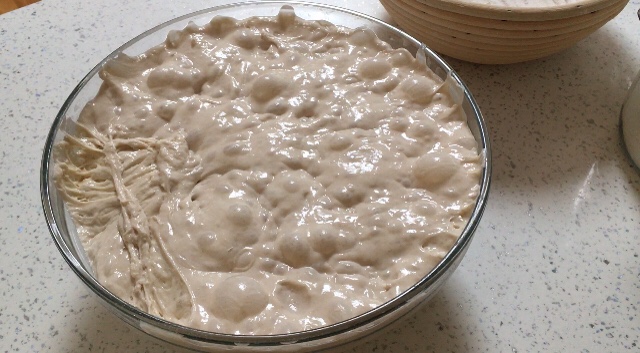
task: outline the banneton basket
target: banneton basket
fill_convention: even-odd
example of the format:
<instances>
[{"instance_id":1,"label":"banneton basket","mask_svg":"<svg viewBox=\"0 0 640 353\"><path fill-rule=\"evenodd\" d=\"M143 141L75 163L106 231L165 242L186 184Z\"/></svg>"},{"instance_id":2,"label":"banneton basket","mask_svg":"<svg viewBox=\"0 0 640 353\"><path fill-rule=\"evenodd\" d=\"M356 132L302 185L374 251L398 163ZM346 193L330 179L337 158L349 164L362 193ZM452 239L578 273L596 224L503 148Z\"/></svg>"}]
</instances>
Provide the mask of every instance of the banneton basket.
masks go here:
<instances>
[{"instance_id":1,"label":"banneton basket","mask_svg":"<svg viewBox=\"0 0 640 353\"><path fill-rule=\"evenodd\" d=\"M629 0L379 0L399 27L442 54L466 61L485 64L508 64L541 58L568 48L595 31L612 19L624 8Z\"/></svg>"},{"instance_id":2,"label":"banneton basket","mask_svg":"<svg viewBox=\"0 0 640 353\"><path fill-rule=\"evenodd\" d=\"M47 139L42 160L41 179L41 194L45 218L56 245L71 268L92 292L96 294L110 310L128 324L159 339L193 349L204 351L287 351L296 352L322 349L342 344L372 333L405 315L433 295L459 264L468 248L486 205L490 183L491 161L488 134L480 111L471 94L456 73L438 55L418 41L398 29L372 17L336 7L299 2L261 1L208 8L164 23L136 37L116 50L89 72L73 91L62 107L54 121ZM276 335L236 335L202 331L172 323L144 312L117 297L97 281L87 260L72 221L60 195L53 182L54 161L52 157L53 146L61 140L65 134L71 132L80 112L87 102L95 96L102 82L97 73L105 63L119 54L137 55L164 41L168 32L173 29L182 29L191 21L201 25L218 15L229 16L241 19L253 16L275 16L282 6L292 6L299 17L312 20L326 20L349 28L366 27L376 32L379 37L395 47L405 47L425 63L442 78L450 80L452 93L457 97L467 117L469 126L477 141L484 166L480 182L480 191L470 219L456 243L438 265L410 288L395 298L372 310L351 319L328 326L306 331Z\"/></svg>"}]
</instances>

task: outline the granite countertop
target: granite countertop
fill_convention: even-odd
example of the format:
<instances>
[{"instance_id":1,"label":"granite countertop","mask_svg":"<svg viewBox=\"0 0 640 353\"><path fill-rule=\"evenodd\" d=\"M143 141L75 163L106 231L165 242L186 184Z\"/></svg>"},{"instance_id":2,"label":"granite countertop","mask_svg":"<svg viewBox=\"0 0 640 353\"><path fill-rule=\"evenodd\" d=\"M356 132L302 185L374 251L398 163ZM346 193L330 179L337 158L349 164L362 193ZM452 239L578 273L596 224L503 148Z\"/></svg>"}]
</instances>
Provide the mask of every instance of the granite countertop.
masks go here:
<instances>
[{"instance_id":1,"label":"granite countertop","mask_svg":"<svg viewBox=\"0 0 640 353\"><path fill-rule=\"evenodd\" d=\"M639 351L640 328L640 172L632 164L623 147L619 131L619 114L626 92L640 67L640 24L636 15L640 2L633 0L614 20L567 51L537 61L505 66L484 66L448 59L470 88L484 113L492 141L494 173L489 203L474 240L460 267L432 300L420 310L375 335L337 350L343 352L537 352L606 352ZM0 352L183 352L131 328L107 311L71 271L56 248L47 229L41 207L39 189L40 158L47 133L60 106L86 72L118 46L152 26L204 6L212 6L221 1L83 0L47 0L0 16L0 115L4 127L0 145ZM324 1L390 20L376 0Z\"/></svg>"}]
</instances>

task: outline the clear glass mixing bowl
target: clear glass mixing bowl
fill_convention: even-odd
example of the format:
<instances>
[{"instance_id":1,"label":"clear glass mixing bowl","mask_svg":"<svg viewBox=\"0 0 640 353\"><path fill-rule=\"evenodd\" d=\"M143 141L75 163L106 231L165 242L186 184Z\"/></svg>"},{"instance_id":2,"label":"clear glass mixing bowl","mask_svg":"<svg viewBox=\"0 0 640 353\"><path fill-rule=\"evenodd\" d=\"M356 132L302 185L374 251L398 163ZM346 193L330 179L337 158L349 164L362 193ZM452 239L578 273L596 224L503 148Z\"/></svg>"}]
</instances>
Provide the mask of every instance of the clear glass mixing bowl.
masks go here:
<instances>
[{"instance_id":1,"label":"clear glass mixing bowl","mask_svg":"<svg viewBox=\"0 0 640 353\"><path fill-rule=\"evenodd\" d=\"M410 36L390 25L372 17L352 11L331 6L300 2L262 1L220 6L206 9L166 22L136 37L113 52L86 75L73 91L62 107L53 123L44 148L41 173L41 194L44 212L48 226L56 245L71 268L94 294L99 297L113 313L132 326L162 340L201 351L237 350L242 351L302 351L317 350L342 344L372 333L405 315L433 295L445 280L451 275L462 259L478 225L487 201L490 179L491 162L488 135L481 113L470 92L452 68L431 50ZM218 14L241 19L253 16L275 16L283 5L291 5L300 18L315 20L324 20L350 28L367 27L394 47L404 47L418 57L424 59L427 65L443 79L448 78L454 82L452 93L458 95L482 155L484 167L480 183L481 189L474 209L469 221L458 240L440 263L420 280L397 297L374 309L353 318L331 325L307 331L276 335L236 335L202 331L179 325L148 314L122 300L110 292L96 280L77 235L76 230L60 195L54 186L52 148L67 133L73 130L73 123L86 103L96 95L102 82L97 73L105 63L122 52L131 55L137 55L164 41L168 32L173 29L182 29L191 21L202 25Z\"/></svg>"}]
</instances>

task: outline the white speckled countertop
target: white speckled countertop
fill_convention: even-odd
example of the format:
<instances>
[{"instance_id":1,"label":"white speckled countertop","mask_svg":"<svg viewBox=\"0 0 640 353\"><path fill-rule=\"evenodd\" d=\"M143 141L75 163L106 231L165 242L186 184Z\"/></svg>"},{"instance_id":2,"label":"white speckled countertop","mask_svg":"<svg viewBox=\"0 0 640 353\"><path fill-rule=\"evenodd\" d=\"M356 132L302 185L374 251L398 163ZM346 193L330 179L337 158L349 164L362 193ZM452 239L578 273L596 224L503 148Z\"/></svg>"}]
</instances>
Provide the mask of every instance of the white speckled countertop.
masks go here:
<instances>
[{"instance_id":1,"label":"white speckled countertop","mask_svg":"<svg viewBox=\"0 0 640 353\"><path fill-rule=\"evenodd\" d=\"M414 314L371 337L342 348L339 352L607 352L640 351L640 172L632 166L620 140L618 117L625 94L640 65L640 23L636 15L640 2L633 0L617 18L572 48L543 60L507 66L483 66L448 60L468 84L485 116L493 144L494 172L489 204L470 250L457 271L430 303ZM0 16L0 115L3 127L0 142L0 352L184 352L131 328L109 313L73 274L54 245L42 215L39 190L39 165L46 134L60 106L79 80L106 55L132 37L163 21L221 1L83 0L47 0ZM325 1L389 20L377 0Z\"/></svg>"}]
</instances>

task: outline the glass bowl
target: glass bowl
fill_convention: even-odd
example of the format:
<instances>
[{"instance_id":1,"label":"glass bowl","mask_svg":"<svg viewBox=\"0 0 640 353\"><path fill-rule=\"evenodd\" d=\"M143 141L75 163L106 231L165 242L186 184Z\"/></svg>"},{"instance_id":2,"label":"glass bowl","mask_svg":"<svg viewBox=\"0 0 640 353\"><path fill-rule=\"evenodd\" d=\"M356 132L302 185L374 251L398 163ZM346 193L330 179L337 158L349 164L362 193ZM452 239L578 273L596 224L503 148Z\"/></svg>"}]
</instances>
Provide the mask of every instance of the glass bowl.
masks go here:
<instances>
[{"instance_id":1,"label":"glass bowl","mask_svg":"<svg viewBox=\"0 0 640 353\"><path fill-rule=\"evenodd\" d=\"M198 11L164 23L136 37L116 50L103 60L83 78L65 102L53 123L44 148L41 171L41 195L44 213L48 226L56 245L71 268L92 292L96 294L113 313L132 326L162 340L193 349L204 351L236 350L245 351L300 351L317 350L339 345L359 338L378 330L403 316L431 297L456 268L465 254L480 220L487 201L490 179L491 162L488 135L480 111L471 94L456 73L436 54L420 42L392 26L377 19L352 11L331 6L300 2L260 1L219 6ZM469 126L477 141L484 165L480 183L481 188L471 216L460 237L440 263L419 281L395 298L363 314L335 324L315 329L287 334L269 335L232 335L198 330L167 321L144 312L115 296L96 280L79 240L73 223L60 194L54 186L52 149L73 126L85 104L96 95L101 84L98 72L106 62L123 52L129 55L137 55L164 41L168 32L173 29L182 29L191 21L201 25L217 15L231 16L240 19L255 16L275 16L283 5L291 5L299 17L312 20L327 20L335 24L351 28L366 27L374 31L380 38L395 47L404 47L426 63L440 78L451 80L452 94L457 96L467 117Z\"/></svg>"}]
</instances>

